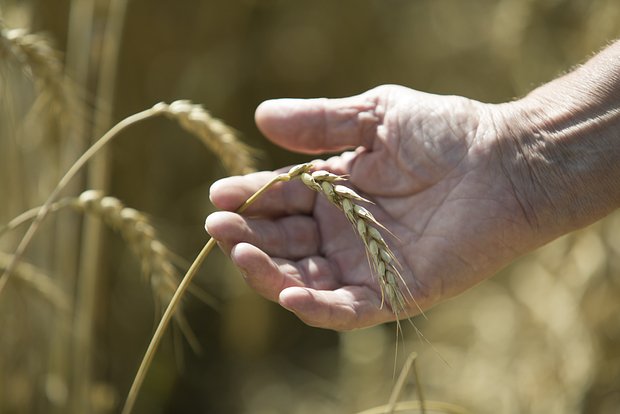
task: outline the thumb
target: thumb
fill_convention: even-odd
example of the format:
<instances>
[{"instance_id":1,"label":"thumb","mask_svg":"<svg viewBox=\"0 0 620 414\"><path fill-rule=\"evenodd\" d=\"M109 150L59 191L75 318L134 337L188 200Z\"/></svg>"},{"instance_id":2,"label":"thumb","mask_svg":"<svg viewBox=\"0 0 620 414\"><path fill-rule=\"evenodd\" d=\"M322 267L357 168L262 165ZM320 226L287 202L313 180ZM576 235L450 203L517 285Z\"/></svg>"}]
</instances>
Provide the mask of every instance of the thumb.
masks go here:
<instances>
[{"instance_id":1,"label":"thumb","mask_svg":"<svg viewBox=\"0 0 620 414\"><path fill-rule=\"evenodd\" d=\"M379 98L370 91L353 97L337 99L318 98L314 99L279 99L266 101L259 105L256 111L255 117L257 125L264 135L278 145L293 151L311 154L316 154L324 152L337 152L347 149L361 146L371 148L375 137L377 127L382 123L383 113L383 106L379 104Z\"/></svg>"}]
</instances>

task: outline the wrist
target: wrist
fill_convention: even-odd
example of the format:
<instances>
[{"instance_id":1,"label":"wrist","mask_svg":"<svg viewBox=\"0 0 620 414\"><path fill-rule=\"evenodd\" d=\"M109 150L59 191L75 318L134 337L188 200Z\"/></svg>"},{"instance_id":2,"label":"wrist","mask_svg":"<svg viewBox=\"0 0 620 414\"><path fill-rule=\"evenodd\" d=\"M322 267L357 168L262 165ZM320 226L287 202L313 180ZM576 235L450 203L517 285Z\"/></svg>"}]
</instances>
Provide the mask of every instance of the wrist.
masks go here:
<instances>
[{"instance_id":1,"label":"wrist","mask_svg":"<svg viewBox=\"0 0 620 414\"><path fill-rule=\"evenodd\" d=\"M517 101L497 106L498 146L502 164L513 187L515 196L533 228L549 239L589 224L603 217L620 206L620 52L614 65L604 66L592 61L570 74L535 90L524 98Z\"/></svg>"}]
</instances>

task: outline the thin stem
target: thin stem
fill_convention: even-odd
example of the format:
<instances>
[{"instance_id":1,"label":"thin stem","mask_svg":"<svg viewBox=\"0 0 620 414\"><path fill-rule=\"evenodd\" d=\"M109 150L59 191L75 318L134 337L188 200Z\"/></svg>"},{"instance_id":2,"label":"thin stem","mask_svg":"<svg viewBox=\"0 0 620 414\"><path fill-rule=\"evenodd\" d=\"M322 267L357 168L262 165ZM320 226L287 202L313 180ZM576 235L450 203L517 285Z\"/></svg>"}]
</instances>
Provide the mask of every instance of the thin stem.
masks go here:
<instances>
[{"instance_id":1,"label":"thin stem","mask_svg":"<svg viewBox=\"0 0 620 414\"><path fill-rule=\"evenodd\" d=\"M200 252L182 280L174 294L161 319L153 336L141 363L129 392L122 414L126 414L130 413L135 403L137 395L146 376L146 373L151 364L164 333L178 305L182 296L187 289L197 271L204 260L216 244L216 242L212 237L206 244Z\"/></svg>"},{"instance_id":2,"label":"thin stem","mask_svg":"<svg viewBox=\"0 0 620 414\"><path fill-rule=\"evenodd\" d=\"M422 414L426 414L425 401L425 399L421 382L417 367L416 360L414 359L412 363L413 373L415 384L416 390L418 394Z\"/></svg>"},{"instance_id":3,"label":"thin stem","mask_svg":"<svg viewBox=\"0 0 620 414\"><path fill-rule=\"evenodd\" d=\"M415 352L410 354L401 371L394 387L390 396L388 403L388 409L387 414L391 414L394 412L395 408L400 396L403 387L406 380L413 361L417 358L417 354Z\"/></svg>"},{"instance_id":4,"label":"thin stem","mask_svg":"<svg viewBox=\"0 0 620 414\"><path fill-rule=\"evenodd\" d=\"M74 352L73 375L75 412L92 412L90 393L92 386L91 382L96 375L93 371L94 337L94 324L97 317L98 301L103 301L100 288L104 263L103 251L104 247L103 229L104 225L101 221L88 216L83 223L81 254L79 258L78 278L76 297L75 317L73 330ZM122 44L122 36L127 8L128 0L110 0L108 6L108 10L102 42L101 63L98 67L96 96L97 102L94 119L93 137L99 137L113 125L113 109L119 54ZM110 186L110 150L104 149L100 154L88 167L87 188L108 191Z\"/></svg>"},{"instance_id":5,"label":"thin stem","mask_svg":"<svg viewBox=\"0 0 620 414\"><path fill-rule=\"evenodd\" d=\"M100 136L102 127L105 131L112 122L112 109L115 98L115 93L116 81L118 73L118 62L122 43L122 37L126 20L128 5L128 0L112 0L109 2L104 35L102 42L102 54L104 58L99 68L99 74L96 94L98 102L95 117L95 136Z\"/></svg>"},{"instance_id":6,"label":"thin stem","mask_svg":"<svg viewBox=\"0 0 620 414\"><path fill-rule=\"evenodd\" d=\"M139 392L158 347L169 324L184 294L201 265L217 242L211 237L198 255L183 278L166 309L160 321L145 353L130 389L121 414L130 414L135 404ZM235 212L242 213L260 196L273 185L278 182L288 181L292 178L290 174L280 174L264 185L245 201Z\"/></svg>"},{"instance_id":7,"label":"thin stem","mask_svg":"<svg viewBox=\"0 0 620 414\"><path fill-rule=\"evenodd\" d=\"M13 219L6 224L0 227L0 237L6 233L15 229L21 225L36 218L41 206L37 206L30 209L13 218ZM55 212L64 208L71 204L74 199L68 198L62 199L57 202L51 204L49 208L48 212Z\"/></svg>"},{"instance_id":8,"label":"thin stem","mask_svg":"<svg viewBox=\"0 0 620 414\"><path fill-rule=\"evenodd\" d=\"M65 73L82 93L90 92L89 83L90 76L93 71L93 40L96 17L96 0L71 0L68 27L68 36L66 48ZM79 351L74 345L78 340L76 335L56 335L51 342L52 352L60 356L63 380L68 384L68 392L71 397L67 403L60 407L54 407L54 414L68 411L77 412L91 411L89 406L84 403L84 396L77 390L88 385L76 379L74 371L83 367L76 368ZM66 131L74 136L70 142L74 145L66 145L62 153L62 168L78 158L91 143L91 123L92 115L90 107L82 98L76 101L76 113L80 115L71 118ZM76 289L79 282L77 265L80 257L79 249L65 249L62 255L56 255L54 265L56 273L72 298L77 298ZM68 245L77 246L80 242L80 219L72 215L64 215L57 219L55 239L58 246ZM72 192L80 190L88 176L83 174L80 180L75 180L68 190ZM75 324L72 319L70 329L75 333ZM67 321L59 320L57 326L63 326ZM51 366L50 371L54 373L58 370ZM72 316L76 318L75 309Z\"/></svg>"},{"instance_id":9,"label":"thin stem","mask_svg":"<svg viewBox=\"0 0 620 414\"><path fill-rule=\"evenodd\" d=\"M422 414L426 414L424 397L421 385L421 382L419 378L416 365L417 353L412 352L407 359L391 394L387 407L386 414L393 414L395 410L398 401L404 385L411 369L413 369L413 372L415 384L419 397L419 404Z\"/></svg>"},{"instance_id":10,"label":"thin stem","mask_svg":"<svg viewBox=\"0 0 620 414\"><path fill-rule=\"evenodd\" d=\"M459 406L449 403L437 401L426 401L424 405L431 411L446 414L471 414L469 411ZM395 407L396 412L404 412L409 413L418 412L422 412L422 405L420 401L406 401L398 403ZM387 414L389 409L388 405L382 405L384 406L376 407L356 414Z\"/></svg>"},{"instance_id":11,"label":"thin stem","mask_svg":"<svg viewBox=\"0 0 620 414\"><path fill-rule=\"evenodd\" d=\"M267 183L260 188L243 203L236 211L237 213L241 213L245 211L252 203L273 185L279 182L289 181L291 178L289 174L279 174Z\"/></svg>"},{"instance_id":12,"label":"thin stem","mask_svg":"<svg viewBox=\"0 0 620 414\"><path fill-rule=\"evenodd\" d=\"M86 151L78 159L61 179L44 204L40 208L37 215L20 242L14 254L13 259L0 278L0 294L1 294L12 273L32 239L34 235L49 211L51 206L60 193L87 162L102 148L121 132L128 127L138 122L148 119L161 113L162 112L153 108L148 109L132 115L121 121L112 128Z\"/></svg>"}]
</instances>

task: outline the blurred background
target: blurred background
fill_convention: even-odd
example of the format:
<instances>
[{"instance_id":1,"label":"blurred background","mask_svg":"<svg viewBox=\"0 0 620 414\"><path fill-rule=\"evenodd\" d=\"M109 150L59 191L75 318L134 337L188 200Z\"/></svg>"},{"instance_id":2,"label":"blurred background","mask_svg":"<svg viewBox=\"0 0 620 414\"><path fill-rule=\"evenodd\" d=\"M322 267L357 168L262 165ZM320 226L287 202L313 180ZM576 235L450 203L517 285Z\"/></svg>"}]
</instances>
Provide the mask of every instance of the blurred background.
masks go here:
<instances>
[{"instance_id":1,"label":"blurred background","mask_svg":"<svg viewBox=\"0 0 620 414\"><path fill-rule=\"evenodd\" d=\"M616 0L315 0L311 1L257 0L0 0L2 35L0 65L0 224L43 202L72 161L113 123L160 101L191 99L239 131L244 141L260 150L258 169L272 169L308 159L273 146L262 137L253 123L254 108L263 100L278 97L338 97L356 94L383 83L394 83L433 93L462 95L487 102L513 100L576 65L620 35L620 3ZM454 403L474 413L616 413L620 411L620 215L614 214L595 225L562 238L516 262L494 278L414 321L434 346L424 343L407 327L395 362L395 326L390 324L345 334L306 327L288 312L250 292L219 250L209 256L195 284L217 302L215 306L188 295L183 309L202 351L196 354L175 328L163 341L136 405L135 413L354 413L386 403L407 353L416 350L421 381L428 399ZM12 278L0 296L0 413L118 413L160 314L157 287L141 276L141 261L116 231L68 210L49 218L26 253L20 276ZM153 119L126 130L64 194L76 195L86 188L100 189L148 215L161 241L189 263L207 240L203 220L213 209L208 200L209 184L227 174L216 157L169 119ZM17 28L44 34L61 55L42 50L50 63L57 57L62 66L41 71L9 51ZM23 233L23 227L0 235L0 267L5 266ZM61 103L45 99L46 77L66 73ZM401 400L417 398L412 386L407 386Z\"/></svg>"}]
</instances>

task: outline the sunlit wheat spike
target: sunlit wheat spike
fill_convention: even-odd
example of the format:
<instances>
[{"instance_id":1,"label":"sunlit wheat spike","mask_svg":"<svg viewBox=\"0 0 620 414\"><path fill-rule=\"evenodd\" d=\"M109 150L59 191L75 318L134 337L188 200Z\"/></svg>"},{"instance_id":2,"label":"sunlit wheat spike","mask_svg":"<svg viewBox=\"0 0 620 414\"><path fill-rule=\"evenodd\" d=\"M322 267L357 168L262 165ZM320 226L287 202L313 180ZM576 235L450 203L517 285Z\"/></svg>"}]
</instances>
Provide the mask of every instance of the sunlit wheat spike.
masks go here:
<instances>
[{"instance_id":1,"label":"sunlit wheat spike","mask_svg":"<svg viewBox=\"0 0 620 414\"><path fill-rule=\"evenodd\" d=\"M342 211L357 233L363 243L373 272L376 276L379 284L382 296L382 305L385 300L398 319L407 308L407 297L413 298L402 278L399 271L400 266L394 254L377 228L385 229L367 209L357 204L356 202L370 202L359 195L352 189L336 183L346 178L324 171L317 171L310 173L304 170L300 177L302 182L309 188L322 194L333 204ZM401 285L407 290L408 294L405 298Z\"/></svg>"},{"instance_id":2,"label":"sunlit wheat spike","mask_svg":"<svg viewBox=\"0 0 620 414\"><path fill-rule=\"evenodd\" d=\"M51 304L57 309L63 312L69 312L71 309L71 302L67 294L59 287L54 282L44 271L33 265L22 261L15 269L16 280L37 293ZM4 270L7 268L12 259L12 255L6 253L0 252L0 269Z\"/></svg>"},{"instance_id":3,"label":"sunlit wheat spike","mask_svg":"<svg viewBox=\"0 0 620 414\"><path fill-rule=\"evenodd\" d=\"M159 103L155 105L154 109L160 111L168 117L177 121L185 129L199 138L214 154L220 158L222 163L230 174L244 174L255 171L254 162L255 151L247 145L240 141L235 130L220 120L211 116L209 112L202 107L187 100L178 100L169 104Z\"/></svg>"},{"instance_id":4,"label":"sunlit wheat spike","mask_svg":"<svg viewBox=\"0 0 620 414\"><path fill-rule=\"evenodd\" d=\"M31 33L24 29L6 29L0 20L0 63L14 63L33 80L38 92L38 96L35 102L33 110L38 111L47 111L56 122L62 123L79 116L79 107L76 89L65 75L60 52L51 46L51 41L45 35Z\"/></svg>"}]
</instances>

